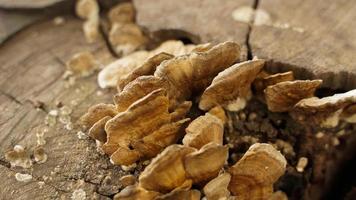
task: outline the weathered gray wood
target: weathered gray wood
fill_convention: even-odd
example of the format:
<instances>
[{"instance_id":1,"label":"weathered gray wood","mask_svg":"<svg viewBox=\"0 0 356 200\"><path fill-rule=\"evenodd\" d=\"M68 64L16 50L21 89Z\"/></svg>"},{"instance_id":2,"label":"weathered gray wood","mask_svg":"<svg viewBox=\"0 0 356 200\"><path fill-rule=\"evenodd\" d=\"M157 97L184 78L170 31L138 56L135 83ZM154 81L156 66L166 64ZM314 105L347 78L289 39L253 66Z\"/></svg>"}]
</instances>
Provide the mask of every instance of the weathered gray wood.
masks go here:
<instances>
[{"instance_id":1,"label":"weathered gray wood","mask_svg":"<svg viewBox=\"0 0 356 200\"><path fill-rule=\"evenodd\" d=\"M234 40L245 46L249 44L251 55L269 59L268 68L273 72L291 70L296 72L297 78L320 78L324 80L323 87L329 87L335 89L350 89L356 87L356 66L353 60L356 50L356 22L355 1L349 1L345 0L337 1L330 0L326 1L302 0L294 1L272 0L258 0L258 9L265 10L272 21L267 25L252 25L249 33L248 24L234 21L231 14L234 10L243 6L252 6L253 1L219 1L191 1L187 0L171 2L172 1L134 0L137 11L137 23L156 33L163 33L190 37L193 41L210 42L216 42L230 40ZM248 44L246 41L249 35Z\"/></svg>"},{"instance_id":2,"label":"weathered gray wood","mask_svg":"<svg viewBox=\"0 0 356 200\"><path fill-rule=\"evenodd\" d=\"M249 28L248 24L235 21L232 17L232 12L237 8L241 6L253 6L253 1L247 0L226 0L223 2L215 0L200 1L182 0L178 1L152 0L134 0L134 2L137 12L136 20L138 24L148 29L154 36L180 38L188 38L196 43L203 42L201 43L210 42L216 43L231 40L235 41L243 46L244 59L247 57L246 40Z\"/></svg>"},{"instance_id":3,"label":"weathered gray wood","mask_svg":"<svg viewBox=\"0 0 356 200\"><path fill-rule=\"evenodd\" d=\"M337 1L329 0L325 1L305 0L290 1L276 0L261 0L257 8L267 11L271 17L272 23L286 24L290 28L281 28L277 26L264 25L252 27L250 39L252 54L262 58L266 58L271 59L272 63L270 63L269 68L274 71L285 71L291 69L296 72L298 78L320 78L324 80L323 86L338 89L349 89L356 88L356 65L354 61L356 53L356 1L342 0Z\"/></svg>"},{"instance_id":4,"label":"weathered gray wood","mask_svg":"<svg viewBox=\"0 0 356 200\"><path fill-rule=\"evenodd\" d=\"M50 199L56 191L56 197L69 199L75 189L84 189L88 198L97 195L99 199L117 192L119 187L118 178L123 172L117 167L110 165L107 156L102 156L96 151L95 142L89 139L78 139L77 132L81 129L75 124L79 117L92 105L99 102L111 102L112 92L103 90L101 94L97 95L98 87L96 81L96 75L86 78L80 78L72 85L68 87L68 81L61 78L65 70L64 62L77 52L90 51L104 64L113 59L102 39L93 44L88 44L85 40L81 29L82 21L66 15L66 23L58 27L50 20L33 25L17 34L0 47L1 76L0 87L0 163L4 165L0 169L0 174L6 176L0 183L0 199L34 199L37 193L43 199ZM71 120L75 126L72 130L65 129L65 125L58 121L54 126L49 128L49 132L44 135L46 142L44 146L45 150L48 155L48 160L42 164L34 164L31 169L14 168L10 169L4 158L4 153L17 144L24 145L30 154L36 145L36 133L43 130L45 126L45 118L49 110L56 109L57 101L72 108ZM14 172L22 172L32 174L34 178L34 182L26 183L16 182ZM46 105L44 110L35 109L31 102L41 101ZM40 193L38 182L42 181L46 184ZM108 179L112 177L113 181L102 181ZM77 105L73 104L74 100Z\"/></svg>"}]
</instances>

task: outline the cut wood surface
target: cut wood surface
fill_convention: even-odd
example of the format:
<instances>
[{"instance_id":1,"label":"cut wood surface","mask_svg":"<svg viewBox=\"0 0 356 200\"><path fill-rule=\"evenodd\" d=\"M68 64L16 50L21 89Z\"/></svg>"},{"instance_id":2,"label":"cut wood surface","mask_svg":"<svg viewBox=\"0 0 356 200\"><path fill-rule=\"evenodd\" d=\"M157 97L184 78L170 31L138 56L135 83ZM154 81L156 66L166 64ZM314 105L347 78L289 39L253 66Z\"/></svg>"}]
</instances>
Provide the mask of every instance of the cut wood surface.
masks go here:
<instances>
[{"instance_id":1,"label":"cut wood surface","mask_svg":"<svg viewBox=\"0 0 356 200\"><path fill-rule=\"evenodd\" d=\"M103 40L91 45L85 42L81 28L83 22L70 16L65 16L66 22L61 26L56 25L50 20L35 24L17 34L3 44L0 49L0 71L0 98L1 102L0 107L0 160L1 165L0 173L2 180L0 184L0 199L37 199L33 197L42 197L46 199L52 197L68 199L75 190L83 189L88 197L95 195L103 199L118 192L118 178L113 178L123 173L118 168L110 164L107 156L99 156L94 142L87 138L79 139L77 135L78 130L75 124L79 117L92 105L99 102L111 102L112 92L106 91L99 93L95 75L88 78L77 79L72 85L62 78L66 68L64 63L75 53L85 51L91 51L104 65L113 59L107 49ZM4 158L4 153L12 149L14 145L19 144L25 147L30 154L36 145L36 133L42 131L45 126L45 119L49 111L56 108L57 101L72 108L71 120L75 126L73 130L67 130L64 125L57 118L57 122L44 136L46 143L44 147L48 157L47 163L39 164L35 163L31 169L11 168ZM34 178L28 183L18 182L13 175L17 172L32 174ZM33 104L38 101L44 102L44 109L36 109Z\"/></svg>"},{"instance_id":2,"label":"cut wood surface","mask_svg":"<svg viewBox=\"0 0 356 200\"><path fill-rule=\"evenodd\" d=\"M331 0L322 1L308 0L287 1L279 0L261 0L257 7L266 11L271 17L272 23L278 23L286 28L282 28L273 26L254 26L251 31L250 40L252 54L262 58L269 58L273 63L269 68L274 71L285 71L291 69L296 72L297 76L301 78L320 78L324 80L323 86L335 89L352 89L356 88L356 65L355 61L356 55L356 1L342 0L335 1Z\"/></svg>"},{"instance_id":3,"label":"cut wood surface","mask_svg":"<svg viewBox=\"0 0 356 200\"><path fill-rule=\"evenodd\" d=\"M325 1L305 0L290 1L276 0L260 0L255 2L257 9L265 11L266 15L260 16L269 18L269 24L251 25L251 30L248 29L248 24L234 21L232 15L233 11L244 6L253 6L253 1L237 0L224 2L216 1L193 1L185 0L173 3L163 0L134 0L138 12L137 22L151 31L158 32L171 29L178 33L183 32L187 35L191 35L203 42L235 40L248 46L251 57L255 56L268 59L268 69L274 72L292 70L296 73L297 78L320 78L324 80L323 86L335 89L349 89L356 88L356 65L354 61L356 49L356 6L355 1L342 0L338 1L329 0Z\"/></svg>"},{"instance_id":4,"label":"cut wood surface","mask_svg":"<svg viewBox=\"0 0 356 200\"><path fill-rule=\"evenodd\" d=\"M253 1L247 0L227 0L223 2L214 0L199 1L183 0L171 2L172 1L158 0L135 0L134 2L137 13L136 20L138 24L148 29L154 36L159 37L187 38L196 43L203 43L210 42L215 43L227 41L234 41L239 43L243 48L243 59L246 59L247 53L246 41L249 30L248 24L235 21L231 16L231 13L237 8L241 6L253 6Z\"/></svg>"}]
</instances>

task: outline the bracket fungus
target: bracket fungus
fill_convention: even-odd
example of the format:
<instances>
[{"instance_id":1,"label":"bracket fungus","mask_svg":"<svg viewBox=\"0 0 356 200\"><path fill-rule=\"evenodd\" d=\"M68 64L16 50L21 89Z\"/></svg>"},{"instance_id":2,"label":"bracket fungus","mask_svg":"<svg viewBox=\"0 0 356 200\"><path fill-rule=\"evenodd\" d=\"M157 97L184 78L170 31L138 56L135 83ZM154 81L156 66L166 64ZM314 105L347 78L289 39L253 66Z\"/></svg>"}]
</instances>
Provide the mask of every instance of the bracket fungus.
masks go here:
<instances>
[{"instance_id":1,"label":"bracket fungus","mask_svg":"<svg viewBox=\"0 0 356 200\"><path fill-rule=\"evenodd\" d=\"M165 60L170 56L166 56L158 55L163 53L172 55L176 56L183 55L189 53L188 50L182 42L180 41L169 40L169 41L164 42L159 46L157 48L150 51L145 51L143 50L134 52L119 59L113 62L100 71L98 77L98 83L101 88L105 88L116 87L119 82L118 88L121 90L129 81L125 80L127 79L131 79L136 75L131 75L132 77L129 76L138 68L135 73L148 73L144 75L153 75L153 73L156 68L155 64L159 65L161 60Z\"/></svg>"},{"instance_id":2,"label":"bracket fungus","mask_svg":"<svg viewBox=\"0 0 356 200\"><path fill-rule=\"evenodd\" d=\"M347 120L351 117L356 114L355 109L352 109L356 101L356 90L352 90L345 93L335 94L335 95L322 98L313 97L300 100L294 107L291 114L294 118L300 121L306 121L309 123L319 124L324 127L334 127L338 125L340 118L346 117L343 119Z\"/></svg>"},{"instance_id":3,"label":"bracket fungus","mask_svg":"<svg viewBox=\"0 0 356 200\"><path fill-rule=\"evenodd\" d=\"M196 150L193 148L180 145L172 145L168 147L156 157L152 161L145 169L141 174L139 178L139 185L147 190L151 190L159 192L166 193L182 185L186 180L186 173L184 167L184 157L188 154Z\"/></svg>"},{"instance_id":4,"label":"bracket fungus","mask_svg":"<svg viewBox=\"0 0 356 200\"><path fill-rule=\"evenodd\" d=\"M229 199L230 195L230 191L228 190L228 186L230 182L231 178L231 175L228 173L226 172L222 174L213 179L204 186L203 190L205 195L207 199L208 200L225 199Z\"/></svg>"},{"instance_id":5,"label":"bracket fungus","mask_svg":"<svg viewBox=\"0 0 356 200\"><path fill-rule=\"evenodd\" d=\"M200 150L189 154L185 156L184 161L184 165L186 172L188 178L193 180L193 183L205 183L217 176L225 163L228 157L228 148L226 147L212 142L203 146Z\"/></svg>"},{"instance_id":6,"label":"bracket fungus","mask_svg":"<svg viewBox=\"0 0 356 200\"><path fill-rule=\"evenodd\" d=\"M120 112L125 111L131 104L155 90L163 88L164 89L168 88L167 87L165 83L162 79L152 76L141 76L136 79L128 84L122 91L114 96L114 102L116 106L116 109Z\"/></svg>"},{"instance_id":7,"label":"bracket fungus","mask_svg":"<svg viewBox=\"0 0 356 200\"><path fill-rule=\"evenodd\" d=\"M192 147L199 149L205 145L211 142L213 142L217 144L222 145L223 141L223 138L224 126L221 120L214 116L208 113L203 116L201 116L192 121L186 129L186 134L183 139L182 142L184 145Z\"/></svg>"},{"instance_id":8,"label":"bracket fungus","mask_svg":"<svg viewBox=\"0 0 356 200\"><path fill-rule=\"evenodd\" d=\"M238 199L268 199L273 192L273 184L284 174L286 167L287 162L283 155L278 151L274 149L272 145L260 143L255 143L257 144L252 145L240 160L236 164L231 167L229 171L232 177L229 185L229 189L234 196L237 196Z\"/></svg>"},{"instance_id":9,"label":"bracket fungus","mask_svg":"<svg viewBox=\"0 0 356 200\"><path fill-rule=\"evenodd\" d=\"M105 143L107 139L107 135L104 128L105 128L105 124L113 117L110 116L106 116L96 122L89 130L88 133L90 137L99 141L102 143Z\"/></svg>"},{"instance_id":10,"label":"bracket fungus","mask_svg":"<svg viewBox=\"0 0 356 200\"><path fill-rule=\"evenodd\" d=\"M87 113L86 113L80 118L81 123L87 127L91 127L97 122L103 118L107 116L113 117L118 113L114 105L110 104L108 104L100 103L89 108Z\"/></svg>"},{"instance_id":11,"label":"bracket fungus","mask_svg":"<svg viewBox=\"0 0 356 200\"><path fill-rule=\"evenodd\" d=\"M119 78L118 81L117 85L118 91L122 91L125 86L129 83L133 81L137 78L141 76L149 75L153 75L156 69L156 68L162 61L172 59L174 56L170 54L162 52L161 52L149 58L140 66L134 69L133 71L122 78Z\"/></svg>"},{"instance_id":12,"label":"bracket fungus","mask_svg":"<svg viewBox=\"0 0 356 200\"><path fill-rule=\"evenodd\" d=\"M208 113L220 119L223 123L224 125L227 121L227 117L224 110L221 106L215 106L215 107L209 110Z\"/></svg>"},{"instance_id":13,"label":"bracket fungus","mask_svg":"<svg viewBox=\"0 0 356 200\"><path fill-rule=\"evenodd\" d=\"M193 91L202 91L219 72L227 68L238 60L240 56L240 49L239 45L233 42L226 42L217 45L206 51L202 52L195 52L168 60L161 63L157 68L154 74L154 76L162 78L169 83L168 96L175 101L179 102L190 97Z\"/></svg>"},{"instance_id":14,"label":"bracket fungus","mask_svg":"<svg viewBox=\"0 0 356 200\"><path fill-rule=\"evenodd\" d=\"M273 193L274 185L285 172L287 162L284 156L271 145L266 143L257 143L260 138L245 134L238 139L251 146L241 159L231 167L228 166L228 146L237 147L232 142L237 141L229 135L224 136L224 125L233 128L232 121L227 119L225 111L240 111L254 94L253 104L256 97L268 106L268 112L288 112L292 117L300 122L311 122L322 125L329 124L335 126L340 119L352 123L356 121L356 90L323 98L314 97L315 90L322 84L322 80L296 80L292 72L272 74L262 71L266 61L261 59L239 62L240 54L240 46L233 42L226 42L214 46L210 44L198 45L185 45L179 41L167 41L151 51L139 51L119 59L100 72L98 79L101 87L117 87L118 92L114 97L114 104L100 104L91 108L81 119L89 129L89 135L96 140L103 152L110 156L112 163L127 171L127 166L139 173L137 184L129 186L116 195L114 199L199 199L203 190L207 200L224 199L259 199L280 198L280 193ZM293 150L294 144L278 135L275 140L266 142L272 143L282 151L288 159L295 159L299 154ZM241 123L258 124L262 115L255 109L246 116L245 111L239 113ZM238 148L231 156L231 160L237 160L242 150ZM141 172L141 166L147 166ZM202 111L206 113L197 117ZM192 117L192 123L187 116ZM224 146L224 141L229 142ZM129 184L135 184L133 180Z\"/></svg>"},{"instance_id":15,"label":"bracket fungus","mask_svg":"<svg viewBox=\"0 0 356 200\"><path fill-rule=\"evenodd\" d=\"M159 129L137 141L133 141L132 146L135 149L144 157L149 158L156 156L159 153L166 147L172 144L176 143L182 134L179 133L181 128L185 123L189 121L189 119L188 118L175 122L166 124L160 127Z\"/></svg>"},{"instance_id":16,"label":"bracket fungus","mask_svg":"<svg viewBox=\"0 0 356 200\"><path fill-rule=\"evenodd\" d=\"M322 80L296 80L294 81L287 81L278 83L267 87L264 92L267 105L269 110L273 112L286 112L291 110L296 103L302 99L314 96L314 93L318 87L322 84Z\"/></svg>"},{"instance_id":17,"label":"bracket fungus","mask_svg":"<svg viewBox=\"0 0 356 200\"><path fill-rule=\"evenodd\" d=\"M284 72L282 73L270 74L263 70L257 75L257 76L254 82L253 81L253 86L255 90L256 94L257 97L264 101L264 90L269 86L274 85L281 82L289 81L293 81L295 80L294 75L292 71Z\"/></svg>"},{"instance_id":18,"label":"bracket fungus","mask_svg":"<svg viewBox=\"0 0 356 200\"><path fill-rule=\"evenodd\" d=\"M105 126L105 130L107 134L107 142L103 146L104 152L110 155L114 153L119 146L129 148L132 140L140 139L153 131L158 129L161 126L169 122L170 118L168 110L168 100L163 90L155 90L149 94L134 103L124 112L120 113L107 122ZM133 163L131 163L121 163L125 165Z\"/></svg>"},{"instance_id":19,"label":"bracket fungus","mask_svg":"<svg viewBox=\"0 0 356 200\"><path fill-rule=\"evenodd\" d=\"M232 66L223 71L216 76L209 87L205 89L204 93L202 94L201 99L199 103L199 107L203 110L208 110L214 107L219 105L224 107L230 111L237 111L243 109L246 105L246 101L248 101L250 97L251 93L251 85L257 75L262 69L264 65L264 61L259 59L253 60L239 63Z\"/></svg>"}]
</instances>

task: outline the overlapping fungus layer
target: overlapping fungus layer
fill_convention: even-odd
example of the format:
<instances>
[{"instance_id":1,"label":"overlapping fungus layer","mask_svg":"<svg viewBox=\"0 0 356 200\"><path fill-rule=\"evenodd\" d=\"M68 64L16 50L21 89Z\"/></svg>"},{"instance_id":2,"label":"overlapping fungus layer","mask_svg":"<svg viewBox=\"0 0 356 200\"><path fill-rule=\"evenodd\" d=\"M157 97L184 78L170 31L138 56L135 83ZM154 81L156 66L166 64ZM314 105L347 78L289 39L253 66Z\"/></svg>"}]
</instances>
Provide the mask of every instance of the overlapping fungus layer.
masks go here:
<instances>
[{"instance_id":1,"label":"overlapping fungus layer","mask_svg":"<svg viewBox=\"0 0 356 200\"><path fill-rule=\"evenodd\" d=\"M267 104L268 109L273 112L287 112L298 121L303 122L308 121L327 126L335 126L339 120L355 121L356 90L320 99L314 96L314 92L322 84L322 80L295 80L292 72L270 74L263 70L265 62L261 59L240 62L240 46L233 42L226 42L213 46L209 44L190 47L182 53L171 53L183 48L171 41L171 49L167 43L145 55L138 65L133 66L122 61L125 57L120 59L121 64L128 69L124 72L114 73L107 84L104 79L99 78L103 85L112 85L112 79L117 82L118 93L114 97L114 104L99 104L91 107L81 120L89 129L89 135L99 143L103 151L110 157L113 164L125 166L131 165L139 161L152 160L139 176L138 182L127 187L115 196L115 199L200 199L203 193L208 200L223 199L267 199L280 193L273 193L273 185L284 173L287 165L285 157L270 144L258 143L252 145L242 158L231 167L227 166L228 147L223 145L224 129L226 122L225 110L236 111L243 109L253 95ZM187 116L192 106L192 99L197 97L199 108L207 113L191 121ZM110 75L110 66L101 72L102 78Z\"/></svg>"}]
</instances>

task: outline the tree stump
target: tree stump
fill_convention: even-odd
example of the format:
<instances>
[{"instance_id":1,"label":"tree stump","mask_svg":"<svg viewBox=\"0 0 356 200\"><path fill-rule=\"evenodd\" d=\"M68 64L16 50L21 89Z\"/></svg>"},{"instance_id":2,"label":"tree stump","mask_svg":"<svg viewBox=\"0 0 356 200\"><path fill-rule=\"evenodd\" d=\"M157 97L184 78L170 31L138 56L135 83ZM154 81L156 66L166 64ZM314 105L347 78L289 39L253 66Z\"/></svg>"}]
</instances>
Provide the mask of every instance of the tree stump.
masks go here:
<instances>
[{"instance_id":1,"label":"tree stump","mask_svg":"<svg viewBox=\"0 0 356 200\"><path fill-rule=\"evenodd\" d=\"M77 134L81 129L76 123L80 116L92 105L98 103L110 103L114 91L99 89L96 80L96 74L86 78L79 78L73 82L62 78L66 68L65 63L76 52L90 51L104 65L115 59L105 41L105 34L97 43L89 44L85 41L82 31L82 21L71 14L73 2L62 0L20 1L0 0L0 111L0 174L2 178L0 184L0 199L69 199L78 192L90 199L109 199L122 188L118 178L128 173L111 164L108 157L98 153L94 142ZM137 10L137 23L142 26L156 38L160 40L171 38L188 40L194 43L207 42L215 43L233 39L243 46L242 60L251 59L255 56L267 59L267 69L273 72L293 70L299 79L316 78L323 78L323 87L334 90L347 90L356 88L356 65L352 60L356 51L356 15L354 2L345 0L339 1L330 0L318 2L312 0L302 1L262 0L253 2L246 0L230 0L222 2L212 0L202 1L182 0L173 2L161 0L133 0ZM73 111L70 118L75 127L69 131L57 116L57 122L51 126L44 136L46 143L44 147L49 159L43 164L34 164L31 169L11 168L4 156L5 152L12 149L17 144L24 146L31 153L36 146L36 133L43 131L46 119L52 110L59 110L58 104L70 107ZM337 170L346 169L354 157L356 138L354 135L344 147L336 152L332 161L333 165L342 166L335 169L327 168L325 173L331 180L311 182L304 197L306 199L315 199L339 182L332 177L339 176L348 176ZM253 25L253 20L249 23L234 20L231 15L233 11L243 6L249 7L254 10L262 9L268 13L270 20L267 24ZM30 173L33 177L30 182L18 182L13 175L17 173ZM61 15L66 21L58 26L52 21L55 15ZM347 191L337 191L346 195ZM103 6L111 4L106 2Z\"/></svg>"}]
</instances>

